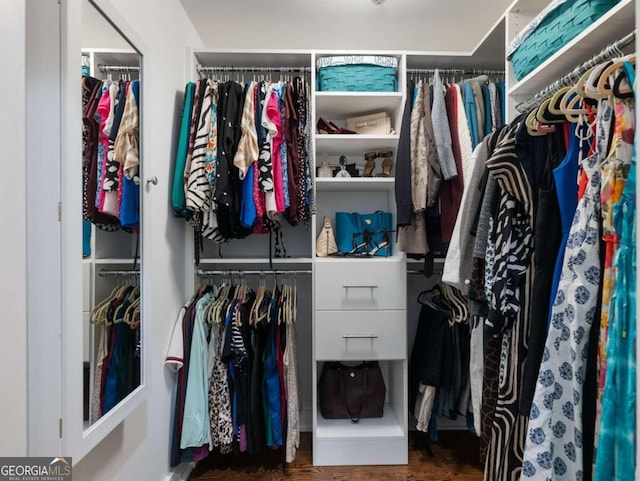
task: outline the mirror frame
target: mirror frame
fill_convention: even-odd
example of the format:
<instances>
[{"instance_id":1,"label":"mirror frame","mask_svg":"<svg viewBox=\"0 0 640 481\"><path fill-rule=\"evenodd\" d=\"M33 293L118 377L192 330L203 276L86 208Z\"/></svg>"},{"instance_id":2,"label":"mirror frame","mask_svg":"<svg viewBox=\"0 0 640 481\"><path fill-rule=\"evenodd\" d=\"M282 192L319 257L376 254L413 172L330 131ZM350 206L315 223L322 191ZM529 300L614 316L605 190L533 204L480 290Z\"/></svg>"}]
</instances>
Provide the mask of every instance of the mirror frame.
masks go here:
<instances>
[{"instance_id":1,"label":"mirror frame","mask_svg":"<svg viewBox=\"0 0 640 481\"><path fill-rule=\"evenodd\" d=\"M88 1L105 19L140 55L140 98L144 99L144 58L148 49L136 32L108 0L66 0L61 3L61 129L61 190L62 204L65 208L61 223L62 245L61 249L62 323L62 415L61 426L63 451L65 456L72 456L74 465L93 449L147 399L149 391L147 361L149 336L147 308L143 310L140 337L142 345L140 367L140 385L112 409L85 430L83 418L83 345L82 288L82 229L81 216L82 194L78 187L81 183L80 155L82 130L80 89L81 81L80 71L82 42L82 13L83 3ZM141 245L141 276L140 283L142 300L150 299L144 256L149 245L148 236L143 235ZM143 99L140 103L140 157L143 158L145 136L142 134L145 115ZM143 200L145 189L141 184L140 192L142 209L140 213L141 225L145 225L145 213L149 208ZM142 180L144 168L141 162L139 175Z\"/></svg>"}]
</instances>

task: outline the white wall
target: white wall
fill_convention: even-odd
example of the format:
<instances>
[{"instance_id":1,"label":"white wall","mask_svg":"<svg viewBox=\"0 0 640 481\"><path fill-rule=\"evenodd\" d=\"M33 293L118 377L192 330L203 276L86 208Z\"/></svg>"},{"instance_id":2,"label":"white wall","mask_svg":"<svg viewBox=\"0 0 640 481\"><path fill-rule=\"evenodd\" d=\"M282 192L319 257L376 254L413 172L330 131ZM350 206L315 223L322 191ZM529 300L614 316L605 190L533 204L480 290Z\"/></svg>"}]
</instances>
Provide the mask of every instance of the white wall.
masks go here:
<instances>
[{"instance_id":1,"label":"white wall","mask_svg":"<svg viewBox=\"0 0 640 481\"><path fill-rule=\"evenodd\" d=\"M2 235L0 243L0 304L2 311L0 318L0 378L3 383L0 399L0 432L11 434L0 436L0 456L25 456L27 451L27 361L26 234L25 105L25 2L21 0L0 1L0 43L2 47L2 64L6 75L0 75L0 91L8 93L3 100L3 107L0 113L0 135L5 163L2 186L0 190L0 231Z\"/></svg>"},{"instance_id":2,"label":"white wall","mask_svg":"<svg viewBox=\"0 0 640 481\"><path fill-rule=\"evenodd\" d=\"M153 299L153 304L145 303L144 319L148 328L145 348L148 366L146 382L150 388L148 400L91 452L74 467L74 480L108 481L119 480L158 481L166 479L171 475L168 462L174 378L165 371L163 363L173 323L181 305L187 295L184 288L186 272L190 261L185 258L186 240L184 222L173 218L170 210L169 185L176 134L176 118L181 109L182 101L178 91L183 91L186 78L187 46L201 46L201 42L180 4L175 0L98 0L98 7L107 12L113 11L129 25L122 32L133 31L144 44L142 82L142 177L158 176L159 182L144 195L144 202L152 207L150 215L144 217L143 235L148 234L143 246L150 249L143 253L145 260L153 264L153 278L146 278L143 295Z\"/></svg>"},{"instance_id":3,"label":"white wall","mask_svg":"<svg viewBox=\"0 0 640 481\"><path fill-rule=\"evenodd\" d=\"M387 0L379 6L371 0L324 0L320 1L280 0L261 1L253 0L236 0L224 2L193 0L181 0L207 47L222 49L303 49L453 51L471 52L513 0L444 0L436 1L414 0Z\"/></svg>"},{"instance_id":4,"label":"white wall","mask_svg":"<svg viewBox=\"0 0 640 481\"><path fill-rule=\"evenodd\" d=\"M96 8L89 4L88 0L82 1L82 48L130 49L131 47L126 41L100 13Z\"/></svg>"}]
</instances>

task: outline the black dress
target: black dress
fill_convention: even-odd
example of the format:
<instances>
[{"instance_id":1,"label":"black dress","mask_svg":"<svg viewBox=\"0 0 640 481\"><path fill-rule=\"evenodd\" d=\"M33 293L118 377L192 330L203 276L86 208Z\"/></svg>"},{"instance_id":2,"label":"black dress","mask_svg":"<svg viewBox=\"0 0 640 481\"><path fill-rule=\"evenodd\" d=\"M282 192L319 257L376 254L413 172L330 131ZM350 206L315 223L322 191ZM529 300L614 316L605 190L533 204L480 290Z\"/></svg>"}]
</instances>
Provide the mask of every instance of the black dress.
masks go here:
<instances>
[{"instance_id":1,"label":"black dress","mask_svg":"<svg viewBox=\"0 0 640 481\"><path fill-rule=\"evenodd\" d=\"M519 410L521 414L528 416L533 398L547 335L551 289L557 256L561 241L562 231L558 201L553 173L553 169L557 166L564 156L564 148L562 136L562 129L558 129L559 135L555 134L546 136L543 140L547 140L547 154L544 164L544 168L539 184L534 235L535 239L535 269L532 296L531 321L528 350L523 373L523 384L521 389Z\"/></svg>"}]
</instances>

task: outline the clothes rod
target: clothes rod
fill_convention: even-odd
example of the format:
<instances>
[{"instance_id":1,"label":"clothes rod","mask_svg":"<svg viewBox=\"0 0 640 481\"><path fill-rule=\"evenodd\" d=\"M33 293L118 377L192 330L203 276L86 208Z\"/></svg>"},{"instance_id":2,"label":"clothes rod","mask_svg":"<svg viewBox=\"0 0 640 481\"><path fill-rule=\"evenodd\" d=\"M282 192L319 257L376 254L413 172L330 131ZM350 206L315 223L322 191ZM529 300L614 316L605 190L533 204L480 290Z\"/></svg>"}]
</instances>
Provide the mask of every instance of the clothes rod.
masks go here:
<instances>
[{"instance_id":1,"label":"clothes rod","mask_svg":"<svg viewBox=\"0 0 640 481\"><path fill-rule=\"evenodd\" d=\"M272 72L294 72L311 73L311 67L259 67L255 66L237 67L206 67L198 64L196 68L199 73L206 72L226 73L243 72L263 72L267 73Z\"/></svg>"},{"instance_id":2,"label":"clothes rod","mask_svg":"<svg viewBox=\"0 0 640 481\"><path fill-rule=\"evenodd\" d=\"M116 270L102 269L98 272L100 277L112 276L131 277L140 275L140 270Z\"/></svg>"},{"instance_id":3,"label":"clothes rod","mask_svg":"<svg viewBox=\"0 0 640 481\"><path fill-rule=\"evenodd\" d=\"M424 276L428 278L432 277L437 274L441 274L443 270L444 269L440 268L434 267L433 271L433 275L427 276L423 270L408 270L406 271L407 275L417 275L419 274Z\"/></svg>"},{"instance_id":4,"label":"clothes rod","mask_svg":"<svg viewBox=\"0 0 640 481\"><path fill-rule=\"evenodd\" d=\"M528 101L520 103L516 106L516 110L522 113L540 104L546 98L557 91L564 86L570 85L576 81L586 72L591 68L613 57L625 55L621 50L635 41L636 35L636 30L630 33L606 47L599 53L575 68L573 70L541 90L537 93Z\"/></svg>"},{"instance_id":5,"label":"clothes rod","mask_svg":"<svg viewBox=\"0 0 640 481\"><path fill-rule=\"evenodd\" d=\"M469 69L447 68L411 68L406 70L408 74L420 74L435 73L436 69L440 74L449 74L480 75L504 75L506 71L498 69Z\"/></svg>"},{"instance_id":6,"label":"clothes rod","mask_svg":"<svg viewBox=\"0 0 640 481\"><path fill-rule=\"evenodd\" d=\"M203 276L228 275L265 275L270 274L274 275L299 274L312 274L313 270L208 270L198 269L196 272L198 276L205 277Z\"/></svg>"},{"instance_id":7,"label":"clothes rod","mask_svg":"<svg viewBox=\"0 0 640 481\"><path fill-rule=\"evenodd\" d=\"M109 71L115 71L124 72L133 71L137 71L141 70L139 66L127 66L107 65L98 65L98 67L100 71L105 73Z\"/></svg>"}]
</instances>

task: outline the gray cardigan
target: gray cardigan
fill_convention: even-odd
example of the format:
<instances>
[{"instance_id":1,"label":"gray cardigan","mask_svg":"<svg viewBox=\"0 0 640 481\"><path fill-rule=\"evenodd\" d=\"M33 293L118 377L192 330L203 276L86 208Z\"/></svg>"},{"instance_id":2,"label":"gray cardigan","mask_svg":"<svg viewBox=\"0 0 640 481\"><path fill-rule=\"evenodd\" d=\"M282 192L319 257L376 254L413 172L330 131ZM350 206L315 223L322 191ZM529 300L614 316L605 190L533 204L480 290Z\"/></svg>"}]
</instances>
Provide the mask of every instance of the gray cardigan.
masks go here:
<instances>
[{"instance_id":1,"label":"gray cardigan","mask_svg":"<svg viewBox=\"0 0 640 481\"><path fill-rule=\"evenodd\" d=\"M443 180L448 180L457 176L458 174L452 149L452 142L451 135L443 90L443 86L437 68L433 78L433 103L431 109L431 119L433 127L433 131Z\"/></svg>"}]
</instances>

